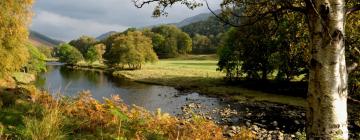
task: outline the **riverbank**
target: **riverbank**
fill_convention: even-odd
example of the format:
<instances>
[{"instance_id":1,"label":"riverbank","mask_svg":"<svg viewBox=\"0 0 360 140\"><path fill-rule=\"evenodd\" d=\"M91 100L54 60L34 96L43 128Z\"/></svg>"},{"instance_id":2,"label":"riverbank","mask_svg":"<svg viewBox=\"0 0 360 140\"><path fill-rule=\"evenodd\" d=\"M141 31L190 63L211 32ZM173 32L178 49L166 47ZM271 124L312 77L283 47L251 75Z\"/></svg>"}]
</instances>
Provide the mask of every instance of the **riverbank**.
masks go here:
<instances>
[{"instance_id":1,"label":"riverbank","mask_svg":"<svg viewBox=\"0 0 360 140\"><path fill-rule=\"evenodd\" d=\"M175 87L180 90L188 90L198 92L202 94L224 98L234 101L241 102L255 102L259 101L264 102L270 102L295 106L305 107L306 103L305 99L301 97L297 97L273 94L268 93L256 90L247 89L240 86L227 84L223 79L224 73L216 71L217 65L216 67L217 61L215 60L188 60L170 59L168 60L161 60L157 63L153 64L146 64L141 70L125 71L115 71L112 75L119 78L124 78L132 80L138 82L142 83L162 85Z\"/></svg>"},{"instance_id":2,"label":"riverbank","mask_svg":"<svg viewBox=\"0 0 360 140\"><path fill-rule=\"evenodd\" d=\"M0 139L195 139L199 138L210 139L226 139L223 134L223 129L218 125L204 118L195 115L188 119L179 119L159 110L154 114L140 107L134 106L130 107L122 102L118 95L107 99L105 103L101 103L95 99L91 97L90 93L84 92L76 97L54 98L44 91L38 91L34 86L20 86L15 89L0 91ZM245 128L241 130L241 135L236 135L235 138L249 139L256 136Z\"/></svg>"}]
</instances>

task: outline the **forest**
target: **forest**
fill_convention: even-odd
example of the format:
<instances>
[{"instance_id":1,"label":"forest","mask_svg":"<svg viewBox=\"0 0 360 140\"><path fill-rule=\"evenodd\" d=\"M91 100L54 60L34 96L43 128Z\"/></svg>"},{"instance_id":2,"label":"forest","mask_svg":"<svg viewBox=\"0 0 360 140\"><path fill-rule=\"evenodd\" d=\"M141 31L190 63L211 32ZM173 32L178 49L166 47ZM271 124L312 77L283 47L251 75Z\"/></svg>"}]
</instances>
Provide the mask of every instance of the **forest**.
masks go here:
<instances>
[{"instance_id":1,"label":"forest","mask_svg":"<svg viewBox=\"0 0 360 140\"><path fill-rule=\"evenodd\" d=\"M288 1L262 0L251 2L244 0L219 0L218 9L211 8L208 1L178 0L129 0L131 7L138 10L150 8L153 20L161 20L173 14L171 9L180 5L194 11L202 7L209 11L206 17L195 21L183 20L189 22L183 25L172 23L149 26L130 26L123 30L109 32L98 37L92 35L76 34L80 36L67 41L59 41L30 30L31 24L36 24L37 17L32 14L36 11L36 0L5 0L0 3L0 80L0 139L32 139L36 140L59 139L114 139L118 140L137 139L159 140L168 139L301 139L360 139L360 13L360 3L355 0L298 0ZM187 19L199 18L199 15Z\"/></svg>"}]
</instances>

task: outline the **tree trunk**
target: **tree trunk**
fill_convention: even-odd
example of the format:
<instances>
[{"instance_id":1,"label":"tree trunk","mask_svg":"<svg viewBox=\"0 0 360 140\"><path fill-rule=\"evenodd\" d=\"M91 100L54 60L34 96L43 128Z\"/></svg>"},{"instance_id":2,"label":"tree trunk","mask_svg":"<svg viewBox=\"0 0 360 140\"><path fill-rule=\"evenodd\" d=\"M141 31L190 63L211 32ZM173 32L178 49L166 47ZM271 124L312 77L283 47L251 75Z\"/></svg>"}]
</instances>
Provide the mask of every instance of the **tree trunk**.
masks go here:
<instances>
[{"instance_id":1,"label":"tree trunk","mask_svg":"<svg viewBox=\"0 0 360 140\"><path fill-rule=\"evenodd\" d=\"M313 140L314 139L348 139L347 118L347 74L345 58L345 43L344 45L345 30L344 21L345 17L344 0L313 0L311 4L310 0L307 4L309 28L311 35L311 49L312 57L310 67L309 81L307 117L307 128L306 126L307 139Z\"/></svg>"}]
</instances>

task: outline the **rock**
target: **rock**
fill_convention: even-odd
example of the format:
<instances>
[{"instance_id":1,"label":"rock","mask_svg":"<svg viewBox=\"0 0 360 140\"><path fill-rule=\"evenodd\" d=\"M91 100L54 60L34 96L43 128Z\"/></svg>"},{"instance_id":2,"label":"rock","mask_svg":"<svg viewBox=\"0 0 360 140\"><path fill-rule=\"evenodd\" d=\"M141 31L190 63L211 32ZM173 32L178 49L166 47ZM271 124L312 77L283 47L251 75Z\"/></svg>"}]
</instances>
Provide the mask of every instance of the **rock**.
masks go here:
<instances>
[{"instance_id":1,"label":"rock","mask_svg":"<svg viewBox=\"0 0 360 140\"><path fill-rule=\"evenodd\" d=\"M235 135L236 134L232 132L234 131L228 130L225 134L225 136L230 137L234 137Z\"/></svg>"},{"instance_id":2,"label":"rock","mask_svg":"<svg viewBox=\"0 0 360 140\"><path fill-rule=\"evenodd\" d=\"M261 120L262 123L266 123L266 120Z\"/></svg>"},{"instance_id":3,"label":"rock","mask_svg":"<svg viewBox=\"0 0 360 140\"><path fill-rule=\"evenodd\" d=\"M277 121L273 121L272 124L275 128L276 127L278 126L278 122Z\"/></svg>"},{"instance_id":4,"label":"rock","mask_svg":"<svg viewBox=\"0 0 360 140\"><path fill-rule=\"evenodd\" d=\"M259 131L259 127L256 125L252 125L252 129L255 131Z\"/></svg>"},{"instance_id":5,"label":"rock","mask_svg":"<svg viewBox=\"0 0 360 140\"><path fill-rule=\"evenodd\" d=\"M194 103L190 103L188 106L188 107L193 108L197 107L196 106L196 104Z\"/></svg>"},{"instance_id":6,"label":"rock","mask_svg":"<svg viewBox=\"0 0 360 140\"><path fill-rule=\"evenodd\" d=\"M18 73L15 73L12 75L16 82L20 84L24 84L27 85L33 83L36 79L35 75L26 73L16 72Z\"/></svg>"},{"instance_id":7,"label":"rock","mask_svg":"<svg viewBox=\"0 0 360 140\"><path fill-rule=\"evenodd\" d=\"M301 113L301 116L304 117L307 115L305 113Z\"/></svg>"},{"instance_id":8,"label":"rock","mask_svg":"<svg viewBox=\"0 0 360 140\"><path fill-rule=\"evenodd\" d=\"M209 116L204 117L208 120L212 120L212 118L213 117Z\"/></svg>"},{"instance_id":9,"label":"rock","mask_svg":"<svg viewBox=\"0 0 360 140\"><path fill-rule=\"evenodd\" d=\"M278 135L278 140L283 140L284 138L284 134L281 132L279 132Z\"/></svg>"},{"instance_id":10,"label":"rock","mask_svg":"<svg viewBox=\"0 0 360 140\"><path fill-rule=\"evenodd\" d=\"M230 128L231 130L235 130L236 132L236 126L231 126Z\"/></svg>"},{"instance_id":11,"label":"rock","mask_svg":"<svg viewBox=\"0 0 360 140\"><path fill-rule=\"evenodd\" d=\"M246 121L248 122L245 123L247 127L250 127L251 123L250 125L250 122Z\"/></svg>"},{"instance_id":12,"label":"rock","mask_svg":"<svg viewBox=\"0 0 360 140\"><path fill-rule=\"evenodd\" d=\"M297 125L299 125L301 123L297 120L296 120L293 122Z\"/></svg>"}]
</instances>

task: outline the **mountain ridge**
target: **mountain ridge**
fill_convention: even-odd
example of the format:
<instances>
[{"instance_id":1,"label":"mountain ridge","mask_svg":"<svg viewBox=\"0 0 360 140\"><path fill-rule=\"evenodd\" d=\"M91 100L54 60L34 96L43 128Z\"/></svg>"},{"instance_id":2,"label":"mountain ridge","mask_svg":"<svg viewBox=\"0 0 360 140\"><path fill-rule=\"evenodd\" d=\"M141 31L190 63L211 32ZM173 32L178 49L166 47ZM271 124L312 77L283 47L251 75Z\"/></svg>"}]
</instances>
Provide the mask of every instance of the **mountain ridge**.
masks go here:
<instances>
[{"instance_id":1,"label":"mountain ridge","mask_svg":"<svg viewBox=\"0 0 360 140\"><path fill-rule=\"evenodd\" d=\"M190 24L202 21L205 21L213 15L211 12L207 12L209 13L201 13L197 15L187 18L177 23L173 23L163 24L154 25L143 27L141 28L151 28L162 25L174 25L180 28L184 27L185 26L190 25ZM98 40L102 40L105 39L111 35L119 32L114 31L110 31L108 32L103 34L95 38ZM216 10L215 13L218 14L222 11L220 10Z\"/></svg>"},{"instance_id":2,"label":"mountain ridge","mask_svg":"<svg viewBox=\"0 0 360 140\"><path fill-rule=\"evenodd\" d=\"M54 47L62 43L64 43L64 41L57 40L47 36L43 34L36 31L30 30L29 38L30 42L31 42L36 45L41 45L50 47Z\"/></svg>"}]
</instances>

